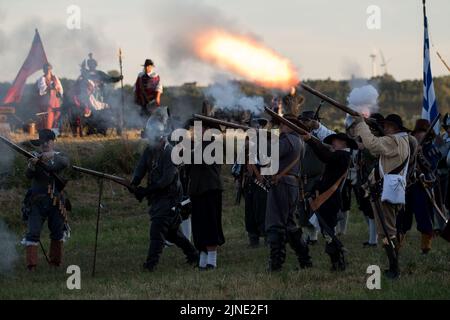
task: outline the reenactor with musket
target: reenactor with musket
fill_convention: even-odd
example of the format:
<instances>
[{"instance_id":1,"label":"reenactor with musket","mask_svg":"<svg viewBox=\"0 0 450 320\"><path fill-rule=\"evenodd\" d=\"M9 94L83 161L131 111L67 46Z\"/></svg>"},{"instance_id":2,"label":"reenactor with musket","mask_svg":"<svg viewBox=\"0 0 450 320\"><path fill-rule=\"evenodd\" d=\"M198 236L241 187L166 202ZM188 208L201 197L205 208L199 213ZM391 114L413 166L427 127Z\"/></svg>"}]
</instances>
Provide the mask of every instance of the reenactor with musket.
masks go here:
<instances>
[{"instance_id":1,"label":"reenactor with musket","mask_svg":"<svg viewBox=\"0 0 450 320\"><path fill-rule=\"evenodd\" d=\"M250 248L255 248L259 246L260 238L265 238L265 222L266 206L268 190L265 186L266 182L265 177L261 175L261 164L259 159L255 159L256 164L251 164L248 160L244 166L243 164L244 176L245 214L245 226L248 236ZM268 124L268 120L260 118L253 121L252 126L257 129L262 129Z\"/></svg>"},{"instance_id":2,"label":"reenactor with musket","mask_svg":"<svg viewBox=\"0 0 450 320\"><path fill-rule=\"evenodd\" d=\"M370 173L378 166L378 157L374 156L366 149L362 143L361 138L355 135L355 124L349 115L346 119L347 134L357 142L358 148L354 159L355 163L356 176L353 188L357 204L359 209L363 214L368 225L368 240L363 243L363 247L368 248L377 246L378 240L373 209L370 201L369 178ZM382 115L378 113L370 114L370 118L373 119L381 126L384 119ZM380 136L383 134L373 126L370 131L376 136Z\"/></svg>"},{"instance_id":3,"label":"reenactor with musket","mask_svg":"<svg viewBox=\"0 0 450 320\"><path fill-rule=\"evenodd\" d=\"M268 272L280 271L285 261L286 255L286 242L288 242L296 254L300 269L312 267L311 257L309 255L309 250L307 245L303 239L301 230L295 221L295 214L299 198L300 161L304 151L304 145L298 133L297 133L281 121L280 127L279 150L279 170L277 174L272 177L272 186L269 191L267 200L266 217L266 229L267 239L270 249ZM283 118L288 120L292 123L302 126L296 116L285 115Z\"/></svg>"},{"instance_id":4,"label":"reenactor with musket","mask_svg":"<svg viewBox=\"0 0 450 320\"><path fill-rule=\"evenodd\" d=\"M41 152L29 159L26 177L31 180L31 187L26 196L24 203L25 205L26 219L28 228L25 239L26 253L26 262L28 270L32 271L36 269L38 262L38 249L43 223L47 219L51 240L48 261L50 265L57 267L61 265L62 261L64 233L67 216L67 203L63 192L64 184L57 175L69 166L69 158L62 153L54 150L56 136L52 130L46 129L39 130L39 139L30 141L33 145L41 147Z\"/></svg>"},{"instance_id":5,"label":"reenactor with musket","mask_svg":"<svg viewBox=\"0 0 450 320\"><path fill-rule=\"evenodd\" d=\"M324 172L317 186L316 196L310 203L311 208L320 216L320 224L322 229L325 230L324 235L326 242L325 251L330 257L332 271L342 271L346 269L346 264L343 245L337 238L334 231L338 221L338 214L342 207L342 188L348 173L351 157L351 150L357 150L357 143L344 133L338 133L327 136L322 143L317 139L313 139L311 134L302 135L303 140L309 145L317 156L325 165Z\"/></svg>"},{"instance_id":6,"label":"reenactor with musket","mask_svg":"<svg viewBox=\"0 0 450 320\"><path fill-rule=\"evenodd\" d=\"M414 155L410 147L410 137L404 127L401 117L395 114L391 114L384 119L383 124L384 136L378 137L373 134L362 116L354 116L355 123L355 135L361 137L362 143L372 155L379 156L379 166L375 168L370 177L371 185L372 202L374 207L378 236L383 240L384 247L389 261L389 269L385 271L385 275L390 279L398 278L400 274L399 263L399 241L397 237L397 230L396 221L399 211L405 202L405 192L407 171L410 160Z\"/></svg>"},{"instance_id":7,"label":"reenactor with musket","mask_svg":"<svg viewBox=\"0 0 450 320\"><path fill-rule=\"evenodd\" d=\"M187 263L193 265L197 264L199 257L198 252L191 243L183 234L180 228L182 218L176 207L181 202L183 194L178 171L176 165L172 162L171 155L173 147L169 143L167 139L168 132L167 129L167 123L160 121L161 117L158 113L163 112L161 108L151 116L147 124L145 132L149 144L142 154L138 163L134 171L133 178L129 189L140 202L147 197L150 207L149 213L151 222L150 227L150 243L146 261L143 265L144 269L150 271L154 271L159 261L160 256L165 246L166 240L181 248L186 257ZM147 174L147 187L139 186L142 180Z\"/></svg>"},{"instance_id":8,"label":"reenactor with musket","mask_svg":"<svg viewBox=\"0 0 450 320\"><path fill-rule=\"evenodd\" d=\"M314 245L318 240L318 235L320 230L310 223L309 221L313 213L311 211L308 204L308 199L313 196L314 191L322 176L326 165L320 160L309 145L305 143L305 150L303 158L301 160L301 178L299 182L300 188L300 199L298 211L300 225L305 233L305 239L309 245ZM297 119L317 138L321 140L325 139L329 135L334 134L334 131L327 129L324 125L320 123L320 119L317 111L304 111Z\"/></svg>"}]
</instances>

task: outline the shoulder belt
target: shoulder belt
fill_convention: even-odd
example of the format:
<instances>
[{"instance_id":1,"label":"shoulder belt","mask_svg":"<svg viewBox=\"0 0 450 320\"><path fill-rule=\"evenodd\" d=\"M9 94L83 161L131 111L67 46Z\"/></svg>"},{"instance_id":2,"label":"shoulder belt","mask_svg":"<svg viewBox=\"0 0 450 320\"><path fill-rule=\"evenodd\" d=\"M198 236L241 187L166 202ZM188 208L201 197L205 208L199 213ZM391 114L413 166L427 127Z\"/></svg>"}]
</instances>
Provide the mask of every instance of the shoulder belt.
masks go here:
<instances>
[{"instance_id":1,"label":"shoulder belt","mask_svg":"<svg viewBox=\"0 0 450 320\"><path fill-rule=\"evenodd\" d=\"M321 206L324 203L334 194L339 187L342 182L346 177L348 174L348 168L345 172L331 187L321 194L320 194L315 198L311 200L310 201L310 208L314 211L318 210Z\"/></svg>"}]
</instances>

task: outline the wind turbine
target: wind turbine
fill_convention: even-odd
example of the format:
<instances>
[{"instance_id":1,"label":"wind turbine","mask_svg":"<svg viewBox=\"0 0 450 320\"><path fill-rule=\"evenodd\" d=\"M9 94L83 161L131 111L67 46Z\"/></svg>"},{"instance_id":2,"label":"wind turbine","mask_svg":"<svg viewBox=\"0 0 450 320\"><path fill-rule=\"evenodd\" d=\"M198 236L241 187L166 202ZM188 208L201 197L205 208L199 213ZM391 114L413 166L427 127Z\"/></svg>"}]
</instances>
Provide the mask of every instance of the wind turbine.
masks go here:
<instances>
[{"instance_id":1,"label":"wind turbine","mask_svg":"<svg viewBox=\"0 0 450 320\"><path fill-rule=\"evenodd\" d=\"M393 59L390 59L386 61L385 57L381 49L379 50L380 54L382 64L381 62L380 67L383 68L384 68L384 75L388 74L388 66L387 68L388 63Z\"/></svg>"},{"instance_id":2,"label":"wind turbine","mask_svg":"<svg viewBox=\"0 0 450 320\"><path fill-rule=\"evenodd\" d=\"M372 76L374 79L377 75L376 58L377 56L375 52L373 52L369 57L371 58L372 62Z\"/></svg>"}]
</instances>

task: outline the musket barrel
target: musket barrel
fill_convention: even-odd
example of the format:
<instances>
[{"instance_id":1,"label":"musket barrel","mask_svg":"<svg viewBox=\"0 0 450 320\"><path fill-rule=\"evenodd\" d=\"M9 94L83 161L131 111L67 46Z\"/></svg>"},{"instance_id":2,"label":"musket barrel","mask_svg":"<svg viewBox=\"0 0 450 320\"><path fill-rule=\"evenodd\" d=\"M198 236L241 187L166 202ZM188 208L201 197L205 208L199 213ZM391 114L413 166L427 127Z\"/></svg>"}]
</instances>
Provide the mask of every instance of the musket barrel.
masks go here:
<instances>
[{"instance_id":1,"label":"musket barrel","mask_svg":"<svg viewBox=\"0 0 450 320\"><path fill-rule=\"evenodd\" d=\"M303 83L301 83L301 87L306 91L316 96L334 106L346 113L352 116L361 116L361 114L360 113L341 103L322 93L318 91ZM377 123L374 119L370 119L364 118L366 124L373 128L374 128L379 131L384 135L384 133L382 129Z\"/></svg>"},{"instance_id":2,"label":"musket barrel","mask_svg":"<svg viewBox=\"0 0 450 320\"><path fill-rule=\"evenodd\" d=\"M320 92L303 83L301 83L301 87L305 90L314 95L327 102L341 110L353 116L357 116L360 114L359 113L345 105Z\"/></svg>"},{"instance_id":3,"label":"musket barrel","mask_svg":"<svg viewBox=\"0 0 450 320\"><path fill-rule=\"evenodd\" d=\"M6 138L0 135L0 141L1 141L8 146L18 152L24 156L29 159L33 158L37 158L36 156L22 148ZM47 165L44 163L38 160L37 165L39 166L49 173L55 180L56 182L57 188L61 191L63 190L66 184L66 181L57 174L56 173L49 170Z\"/></svg>"},{"instance_id":4,"label":"musket barrel","mask_svg":"<svg viewBox=\"0 0 450 320\"><path fill-rule=\"evenodd\" d=\"M73 169L80 172L101 178L107 179L113 181L126 187L130 187L130 183L127 179L113 175L93 170L77 166L72 166Z\"/></svg>"},{"instance_id":5,"label":"musket barrel","mask_svg":"<svg viewBox=\"0 0 450 320\"><path fill-rule=\"evenodd\" d=\"M301 135L305 135L310 133L309 132L281 116L266 106L264 108L266 112L267 113L274 119L278 120L277 121L282 123L294 131Z\"/></svg>"},{"instance_id":6,"label":"musket barrel","mask_svg":"<svg viewBox=\"0 0 450 320\"><path fill-rule=\"evenodd\" d=\"M431 134L434 130L434 128L437 123L440 119L441 118L441 114L438 114L434 120L433 120L422 139L420 142L420 145L423 145L427 140L427 139Z\"/></svg>"},{"instance_id":7,"label":"musket barrel","mask_svg":"<svg viewBox=\"0 0 450 320\"><path fill-rule=\"evenodd\" d=\"M245 131L251 129L251 127L239 124L226 121L217 119L210 117L198 114L194 114L193 117L198 120L208 122L214 124L221 125L230 128L237 129L241 129Z\"/></svg>"}]
</instances>

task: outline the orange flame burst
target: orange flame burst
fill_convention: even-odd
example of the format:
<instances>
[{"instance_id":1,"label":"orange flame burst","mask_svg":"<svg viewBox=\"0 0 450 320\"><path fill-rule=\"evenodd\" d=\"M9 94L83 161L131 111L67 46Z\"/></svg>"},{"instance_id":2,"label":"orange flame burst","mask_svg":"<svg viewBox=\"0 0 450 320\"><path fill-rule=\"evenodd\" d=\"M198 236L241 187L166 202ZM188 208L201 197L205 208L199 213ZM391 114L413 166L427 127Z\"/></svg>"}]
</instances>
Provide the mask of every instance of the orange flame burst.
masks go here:
<instances>
[{"instance_id":1,"label":"orange flame burst","mask_svg":"<svg viewBox=\"0 0 450 320\"><path fill-rule=\"evenodd\" d=\"M299 81L296 70L290 61L264 45L250 38L239 35L232 34L225 31L216 30L212 31L208 31L198 35L194 44L194 49L199 58L226 70L265 87L285 89L297 85Z\"/></svg>"}]
</instances>

